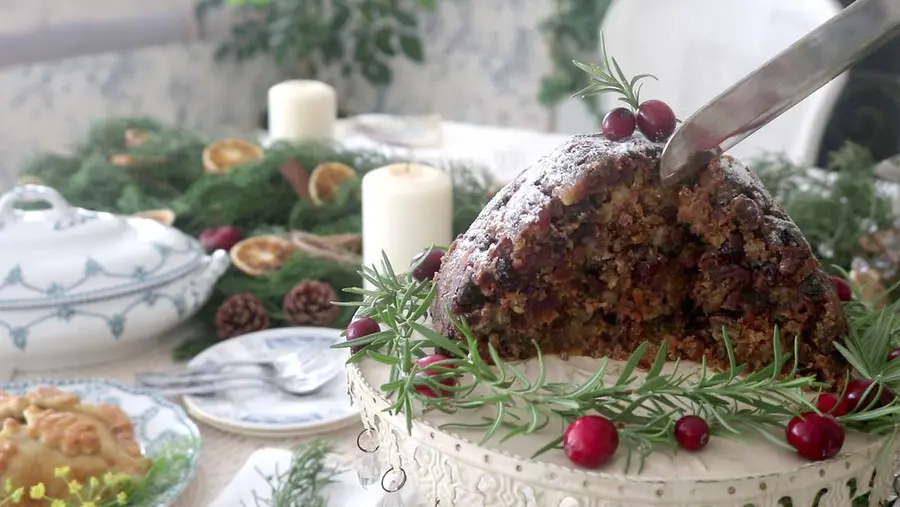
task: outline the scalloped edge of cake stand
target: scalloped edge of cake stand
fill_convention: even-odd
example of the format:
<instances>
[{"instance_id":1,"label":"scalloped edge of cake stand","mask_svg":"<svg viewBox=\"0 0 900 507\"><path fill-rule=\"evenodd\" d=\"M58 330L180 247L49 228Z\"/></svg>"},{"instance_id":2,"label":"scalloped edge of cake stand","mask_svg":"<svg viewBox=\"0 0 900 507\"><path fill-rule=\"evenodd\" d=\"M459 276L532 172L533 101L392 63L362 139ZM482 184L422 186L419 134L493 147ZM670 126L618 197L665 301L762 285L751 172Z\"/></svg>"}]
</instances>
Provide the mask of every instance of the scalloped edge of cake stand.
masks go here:
<instances>
[{"instance_id":1,"label":"scalloped edge of cake stand","mask_svg":"<svg viewBox=\"0 0 900 507\"><path fill-rule=\"evenodd\" d=\"M860 485L855 496L862 494L875 472L871 506L877 506L890 495L900 444L900 438L894 438L891 461L876 471L876 460L885 440L876 441L849 455L836 459L806 464L786 472L701 481L695 480L662 480L658 478L643 478L638 475L581 470L535 461L482 445L436 427L425 421L415 419L409 432L405 416L386 412L391 403L380 390L371 386L357 364L347 366L348 393L359 408L363 425L377 435L380 452L390 467L401 468L413 479L418 493L428 506L517 507L534 505L544 507L617 507L678 506L730 507L738 506L781 507L780 499L790 497L794 507L811 507L822 489L828 490L819 500L818 507L846 507L853 500L847 483L853 479Z\"/></svg>"}]
</instances>

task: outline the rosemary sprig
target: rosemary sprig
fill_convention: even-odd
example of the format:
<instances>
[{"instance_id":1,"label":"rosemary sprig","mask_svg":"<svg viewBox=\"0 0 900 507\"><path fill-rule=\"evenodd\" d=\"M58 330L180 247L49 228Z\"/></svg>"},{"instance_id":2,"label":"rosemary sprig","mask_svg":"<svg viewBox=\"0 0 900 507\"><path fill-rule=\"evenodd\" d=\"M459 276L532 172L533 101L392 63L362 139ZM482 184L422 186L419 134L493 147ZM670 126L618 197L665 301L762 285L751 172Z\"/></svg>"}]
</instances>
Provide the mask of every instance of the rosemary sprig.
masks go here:
<instances>
[{"instance_id":1,"label":"rosemary sprig","mask_svg":"<svg viewBox=\"0 0 900 507\"><path fill-rule=\"evenodd\" d=\"M256 507L327 507L328 499L322 491L327 485L332 483L337 470L325 463L327 457L333 450L331 443L317 439L309 442L299 447L294 451L288 470L282 472L276 469L274 475L264 475L270 489L267 495L261 496L254 491L253 496Z\"/></svg>"},{"instance_id":2,"label":"rosemary sprig","mask_svg":"<svg viewBox=\"0 0 900 507\"><path fill-rule=\"evenodd\" d=\"M768 367L753 371L737 362L731 341L723 329L723 338L728 358L728 368L714 373L703 363L698 371L683 371L677 363L672 371L663 373L666 345L660 346L649 371L641 378L634 372L649 353L650 343L638 346L615 380L607 382L607 361L602 359L597 372L581 384L550 382L546 377L545 361L536 342L537 378L529 378L522 369L504 360L493 346L479 343L464 320L452 320L462 339L453 341L422 323L437 293L433 283L395 274L385 258L380 269L365 267L361 275L374 286L371 290L351 289L364 300L346 304L359 307L360 315L369 316L386 326L385 330L338 347L364 347L350 358L351 362L367 357L391 366L390 379L380 387L393 402L388 411L405 415L408 429L419 412L437 410L447 413L482 410L492 414L480 420L450 425L484 430L483 443L498 436L502 441L520 435L534 433L554 423L563 427L582 414L598 413L616 422L628 456L626 467L636 458L639 463L654 450L677 448L672 426L681 415L696 414L710 422L715 435L738 439L757 433L779 447L786 447L782 433L785 422L802 412L817 411L804 392L830 387L809 377L798 376L798 343L795 338L791 353L783 353L782 340L776 328L772 334L774 355ZM889 365L886 360L888 345L900 325L895 315L900 307L877 310L863 303L851 303L847 308L852 330L840 349L859 375L878 380L874 389L900 385L900 361ZM900 414L900 402L888 406L842 416L840 420L851 429L881 433L894 428ZM430 374L423 376L415 361L437 349L444 351L450 358L427 366ZM438 398L425 397L415 388L419 385L429 386L432 392L449 394ZM536 455L561 445L561 435L542 448ZM453 386L440 383L451 377L458 380ZM486 350L490 364L482 355Z\"/></svg>"},{"instance_id":3,"label":"rosemary sprig","mask_svg":"<svg viewBox=\"0 0 900 507\"><path fill-rule=\"evenodd\" d=\"M583 98L610 92L620 94L619 100L627 104L632 110L636 111L641 103L639 97L642 86L641 81L647 78L658 79L650 74L640 74L628 79L615 59L610 56L606 49L605 42L601 34L600 41L604 60L603 65L588 64L573 60L574 65L590 75L591 84L575 94Z\"/></svg>"}]
</instances>

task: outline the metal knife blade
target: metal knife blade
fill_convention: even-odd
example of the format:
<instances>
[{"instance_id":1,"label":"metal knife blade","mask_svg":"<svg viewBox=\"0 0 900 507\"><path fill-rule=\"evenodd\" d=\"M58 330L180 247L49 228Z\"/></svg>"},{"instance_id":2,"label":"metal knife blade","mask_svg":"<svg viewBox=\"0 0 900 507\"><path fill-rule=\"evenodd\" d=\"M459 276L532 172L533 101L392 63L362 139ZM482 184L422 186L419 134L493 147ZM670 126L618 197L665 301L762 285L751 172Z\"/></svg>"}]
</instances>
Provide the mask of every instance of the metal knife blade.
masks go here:
<instances>
[{"instance_id":1,"label":"metal knife blade","mask_svg":"<svg viewBox=\"0 0 900 507\"><path fill-rule=\"evenodd\" d=\"M667 143L660 159L660 174L663 182L678 182L702 169L711 158L734 146L842 73L852 64L900 32L900 0L857 0L856 2L767 62L704 106L684 122Z\"/></svg>"}]
</instances>

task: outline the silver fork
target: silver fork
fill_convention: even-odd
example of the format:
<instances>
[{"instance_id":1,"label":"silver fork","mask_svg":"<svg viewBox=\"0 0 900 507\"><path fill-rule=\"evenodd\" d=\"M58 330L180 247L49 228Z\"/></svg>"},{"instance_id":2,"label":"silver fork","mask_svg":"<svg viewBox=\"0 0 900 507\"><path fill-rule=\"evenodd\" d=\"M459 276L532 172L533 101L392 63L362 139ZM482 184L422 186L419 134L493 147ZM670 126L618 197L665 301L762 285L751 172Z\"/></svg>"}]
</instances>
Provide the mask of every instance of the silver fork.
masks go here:
<instances>
[{"instance_id":1,"label":"silver fork","mask_svg":"<svg viewBox=\"0 0 900 507\"><path fill-rule=\"evenodd\" d=\"M288 356L294 356L297 367L302 367L309 363L313 364L314 360L307 347L277 356L273 358L258 360L236 360L220 362L209 362L191 367L142 372L135 374L137 381L153 381L159 379L191 377L199 375L210 375L221 374L227 369L247 367L259 367L272 372L276 371L276 364L283 360Z\"/></svg>"},{"instance_id":2,"label":"silver fork","mask_svg":"<svg viewBox=\"0 0 900 507\"><path fill-rule=\"evenodd\" d=\"M139 387L154 389L163 394L171 396L189 394L208 394L246 387L258 386L260 382L275 387L283 392L294 395L305 395L315 392L344 370L342 356L337 352L333 352L331 356L319 354L313 358L306 358L302 352L292 352L266 362L268 369L254 374L245 372L223 373L220 363L213 368L194 368L188 375L179 370L173 374L160 374L153 372L137 376L136 382ZM228 362L227 366L233 366L237 363L243 366L260 364L253 361ZM238 384L233 381L244 381Z\"/></svg>"},{"instance_id":3,"label":"silver fork","mask_svg":"<svg viewBox=\"0 0 900 507\"><path fill-rule=\"evenodd\" d=\"M172 397L187 395L207 395L241 389L260 387L261 384L273 387L286 394L294 396L303 396L315 393L338 374L340 370L334 369L327 374L314 377L277 376L253 375L226 375L200 376L178 382L160 383L152 383L136 382L139 387L148 388L163 396Z\"/></svg>"}]
</instances>

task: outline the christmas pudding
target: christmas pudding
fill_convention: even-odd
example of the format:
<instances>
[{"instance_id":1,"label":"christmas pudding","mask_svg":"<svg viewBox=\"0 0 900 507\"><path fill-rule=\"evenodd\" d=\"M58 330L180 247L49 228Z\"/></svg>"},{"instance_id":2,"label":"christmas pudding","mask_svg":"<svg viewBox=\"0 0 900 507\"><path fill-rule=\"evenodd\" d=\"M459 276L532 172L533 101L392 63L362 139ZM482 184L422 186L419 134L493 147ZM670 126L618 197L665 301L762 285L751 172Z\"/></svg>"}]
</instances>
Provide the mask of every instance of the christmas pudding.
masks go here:
<instances>
[{"instance_id":1,"label":"christmas pudding","mask_svg":"<svg viewBox=\"0 0 900 507\"><path fill-rule=\"evenodd\" d=\"M667 359L707 360L714 367L722 367L728 359L722 336L728 334L738 361L758 370L772 361L773 328L786 337L800 336L799 358L802 369L832 383L843 377L846 367L833 343L847 332L847 324L835 288L797 227L770 196L752 171L728 155L713 160L697 179L677 188L661 185L657 159L663 147L640 136L614 142L601 135L576 136L522 174L494 197L470 228L451 245L436 280L438 288L432 312L435 329L451 338L460 338L452 317L464 319L485 353L488 342L506 359L526 359L535 355L535 341L544 353L627 359L641 342L648 341L654 347L667 343Z\"/></svg>"},{"instance_id":2,"label":"christmas pudding","mask_svg":"<svg viewBox=\"0 0 900 507\"><path fill-rule=\"evenodd\" d=\"M382 487L398 474L411 475L426 505L592 507L690 506L695 507L883 507L887 502L898 450L900 350L895 339L900 302L867 302L843 277L827 275L799 230L747 167L727 156L714 159L695 179L671 188L659 183L657 158L676 125L674 113L662 101L639 101L635 78L627 79L613 60L602 67L584 66L595 82L586 92L617 90L627 106L606 115L602 135L575 136L499 192L470 227L446 252L433 248L416 258L406 274L388 263L361 271L372 288L350 291L362 295L358 311L341 346L350 349L349 386L368 433L377 437L377 444L360 449L383 456Z\"/></svg>"}]
</instances>

